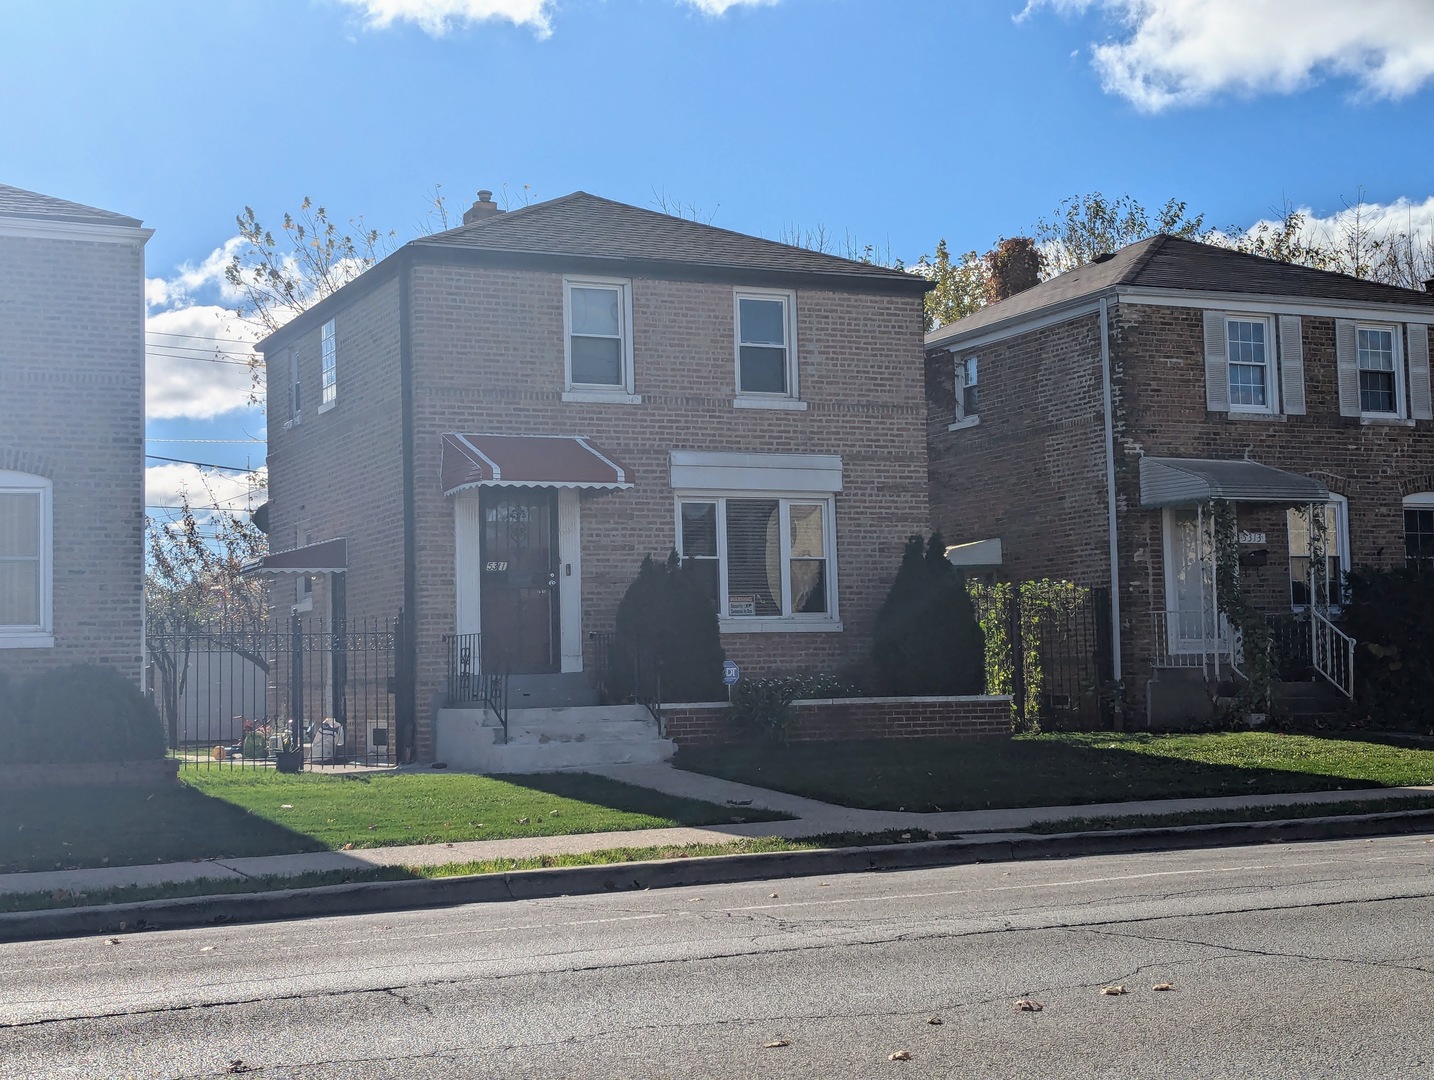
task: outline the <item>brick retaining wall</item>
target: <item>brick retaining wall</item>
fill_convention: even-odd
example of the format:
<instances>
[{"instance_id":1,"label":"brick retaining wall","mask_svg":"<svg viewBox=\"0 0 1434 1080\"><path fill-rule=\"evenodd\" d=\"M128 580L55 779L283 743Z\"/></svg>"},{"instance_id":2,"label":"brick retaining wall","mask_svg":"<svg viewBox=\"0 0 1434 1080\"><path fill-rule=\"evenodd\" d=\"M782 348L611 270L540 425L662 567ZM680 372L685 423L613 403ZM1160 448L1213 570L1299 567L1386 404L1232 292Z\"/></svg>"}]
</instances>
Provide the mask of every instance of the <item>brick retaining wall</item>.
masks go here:
<instances>
[{"instance_id":1,"label":"brick retaining wall","mask_svg":"<svg viewBox=\"0 0 1434 1080\"><path fill-rule=\"evenodd\" d=\"M814 742L874 739L939 738L990 739L1011 737L1010 696L968 696L964 697L901 697L810 700L793 702L795 715L788 731L789 742ZM663 713L668 736L681 746L714 745L738 741L749 737L731 720L726 703L664 704Z\"/></svg>"},{"instance_id":2,"label":"brick retaining wall","mask_svg":"<svg viewBox=\"0 0 1434 1080\"><path fill-rule=\"evenodd\" d=\"M56 763L0 765L0 791L24 790L55 787L137 785L155 785L173 783L177 778L179 762L171 757L143 760L82 763Z\"/></svg>"}]
</instances>

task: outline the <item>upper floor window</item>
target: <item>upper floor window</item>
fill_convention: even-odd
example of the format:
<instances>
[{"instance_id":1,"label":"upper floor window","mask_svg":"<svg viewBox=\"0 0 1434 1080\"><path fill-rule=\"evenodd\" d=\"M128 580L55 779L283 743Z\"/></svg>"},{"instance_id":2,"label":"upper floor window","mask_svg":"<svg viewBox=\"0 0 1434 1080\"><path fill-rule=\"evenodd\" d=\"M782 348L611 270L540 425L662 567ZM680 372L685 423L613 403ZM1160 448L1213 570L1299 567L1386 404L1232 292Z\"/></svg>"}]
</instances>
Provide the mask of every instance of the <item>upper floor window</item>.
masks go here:
<instances>
[{"instance_id":1,"label":"upper floor window","mask_svg":"<svg viewBox=\"0 0 1434 1080\"><path fill-rule=\"evenodd\" d=\"M300 421L302 406L299 355L297 348L291 348L288 355L289 367L289 412L288 419L292 424Z\"/></svg>"},{"instance_id":2,"label":"upper floor window","mask_svg":"<svg viewBox=\"0 0 1434 1080\"><path fill-rule=\"evenodd\" d=\"M975 355L955 360L955 380L954 384L955 398L954 422L951 428L970 426L978 422L979 396L978 359Z\"/></svg>"},{"instance_id":3,"label":"upper floor window","mask_svg":"<svg viewBox=\"0 0 1434 1080\"><path fill-rule=\"evenodd\" d=\"M1226 319L1226 338L1228 365L1229 406L1232 411L1276 412L1272 360L1274 336L1270 318L1241 318Z\"/></svg>"},{"instance_id":4,"label":"upper floor window","mask_svg":"<svg viewBox=\"0 0 1434 1080\"><path fill-rule=\"evenodd\" d=\"M48 479L23 473L0 470L0 647L38 647L52 644L50 598L52 574L51 528L51 483Z\"/></svg>"},{"instance_id":5,"label":"upper floor window","mask_svg":"<svg viewBox=\"0 0 1434 1080\"><path fill-rule=\"evenodd\" d=\"M736 342L736 381L739 398L748 396L797 399L797 380L795 330L795 294L788 292L762 291L738 291L735 295Z\"/></svg>"},{"instance_id":6,"label":"upper floor window","mask_svg":"<svg viewBox=\"0 0 1434 1080\"><path fill-rule=\"evenodd\" d=\"M1408 495L1403 500L1404 538L1405 542L1406 564L1410 568L1434 572L1434 491Z\"/></svg>"},{"instance_id":7,"label":"upper floor window","mask_svg":"<svg viewBox=\"0 0 1434 1080\"><path fill-rule=\"evenodd\" d=\"M1364 414L1401 416L1401 382L1402 366L1398 361L1398 337L1393 326L1382 326L1359 324L1356 329L1356 348L1359 384L1360 410Z\"/></svg>"},{"instance_id":8,"label":"upper floor window","mask_svg":"<svg viewBox=\"0 0 1434 1080\"><path fill-rule=\"evenodd\" d=\"M321 393L320 412L335 405L337 392L337 368L336 364L337 354L335 324L332 319L323 324L321 331Z\"/></svg>"},{"instance_id":9,"label":"upper floor window","mask_svg":"<svg viewBox=\"0 0 1434 1080\"><path fill-rule=\"evenodd\" d=\"M634 387L630 289L628 282L603 279L570 279L565 281L565 355L567 400L588 400L584 395L591 394L602 400L632 395Z\"/></svg>"}]
</instances>

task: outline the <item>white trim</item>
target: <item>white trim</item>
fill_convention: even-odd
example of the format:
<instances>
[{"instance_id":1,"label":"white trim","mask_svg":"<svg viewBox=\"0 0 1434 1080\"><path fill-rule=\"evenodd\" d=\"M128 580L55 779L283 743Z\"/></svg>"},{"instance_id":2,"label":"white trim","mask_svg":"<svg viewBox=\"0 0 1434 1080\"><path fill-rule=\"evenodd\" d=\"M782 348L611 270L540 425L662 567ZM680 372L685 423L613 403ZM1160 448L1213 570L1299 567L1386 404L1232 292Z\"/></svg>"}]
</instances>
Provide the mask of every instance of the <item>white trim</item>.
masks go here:
<instances>
[{"instance_id":1,"label":"white trim","mask_svg":"<svg viewBox=\"0 0 1434 1080\"><path fill-rule=\"evenodd\" d=\"M620 404L637 405L643 402L642 395L632 394L620 389L615 389L611 392L585 388L581 390L565 390L561 395L561 402L568 403Z\"/></svg>"},{"instance_id":2,"label":"white trim","mask_svg":"<svg viewBox=\"0 0 1434 1080\"><path fill-rule=\"evenodd\" d=\"M50 479L39 475L0 469L0 493L35 495L38 501L37 565L39 574L38 623L0 625L0 649L15 648L46 648L54 646L53 595L54 562L53 527L53 484Z\"/></svg>"},{"instance_id":3,"label":"white trim","mask_svg":"<svg viewBox=\"0 0 1434 1080\"><path fill-rule=\"evenodd\" d=\"M1360 415L1363 422L1407 421L1410 427L1414 423L1408 420L1407 397L1402 328L1399 323L1378 322L1371 320L1357 320L1354 327L1355 337L1355 351L1354 360L1357 377L1365 371L1359 364L1358 334L1360 330L1384 332L1390 334L1392 371L1394 377L1395 405L1393 411L1364 411L1362 382L1359 389L1360 399Z\"/></svg>"},{"instance_id":4,"label":"white trim","mask_svg":"<svg viewBox=\"0 0 1434 1080\"><path fill-rule=\"evenodd\" d=\"M718 581L719 631L725 633L838 632L843 628L838 605L839 587L835 498L834 494L782 493L767 491L720 491L680 490L674 499L675 549L683 555L682 508L685 503L715 503L716 555ZM727 504L729 500L777 501L779 515L780 607L783 615L733 616L725 612L730 594L727 548ZM792 613L790 512L792 507L802 505L822 507L823 541L827 611L818 613ZM693 556L708 560L712 556Z\"/></svg>"},{"instance_id":5,"label":"white trim","mask_svg":"<svg viewBox=\"0 0 1434 1080\"><path fill-rule=\"evenodd\" d=\"M482 520L479 494L476 490L454 499L455 611L454 633L459 634L477 634L481 632L481 573L482 563L481 548Z\"/></svg>"},{"instance_id":6,"label":"white trim","mask_svg":"<svg viewBox=\"0 0 1434 1080\"><path fill-rule=\"evenodd\" d=\"M1225 324L1226 375L1229 413L1262 416L1280 415L1280 396L1278 388L1278 356L1274 316L1240 312L1232 313L1226 310L1224 314ZM1264 360L1262 365L1234 360L1231 355L1232 340L1229 326L1233 322L1252 324L1261 324L1265 327L1264 350ZM1231 370L1237 367L1264 367L1264 392L1267 401L1262 405L1237 404L1234 400L1234 385L1231 379Z\"/></svg>"},{"instance_id":7,"label":"white trim","mask_svg":"<svg viewBox=\"0 0 1434 1080\"><path fill-rule=\"evenodd\" d=\"M980 416L977 414L953 422L947 425L947 431L956 431L978 426L980 422Z\"/></svg>"},{"instance_id":8,"label":"white trim","mask_svg":"<svg viewBox=\"0 0 1434 1080\"><path fill-rule=\"evenodd\" d=\"M502 481L479 480L457 486L444 492L445 496L453 496L465 491L481 488L543 488L559 490L627 490L633 487L633 483L598 482L534 481L530 480Z\"/></svg>"},{"instance_id":9,"label":"white trim","mask_svg":"<svg viewBox=\"0 0 1434 1080\"><path fill-rule=\"evenodd\" d=\"M338 377L336 319L330 318L320 326L320 403L316 412L322 413L333 407L337 401ZM331 358L332 366L328 365Z\"/></svg>"},{"instance_id":10,"label":"white trim","mask_svg":"<svg viewBox=\"0 0 1434 1080\"><path fill-rule=\"evenodd\" d=\"M1012 317L966 333L951 333L943 337L941 329L931 332L924 345L929 352L939 349L975 349L1016 336L1063 323L1099 311L1099 297L1082 297L1077 300L1041 309L1045 314L1033 313Z\"/></svg>"},{"instance_id":11,"label":"white trim","mask_svg":"<svg viewBox=\"0 0 1434 1080\"><path fill-rule=\"evenodd\" d=\"M583 671L583 639L581 520L581 500L576 490L566 489L558 492L558 582L560 671L566 673Z\"/></svg>"},{"instance_id":12,"label":"white trim","mask_svg":"<svg viewBox=\"0 0 1434 1080\"><path fill-rule=\"evenodd\" d=\"M1139 305L1193 308L1215 308L1229 312L1239 312L1311 315L1326 317L1363 319L1386 317L1393 321L1434 324L1434 307L1348 301L1330 301L1269 294L1232 294L1212 291L1175 290L1121 286L1114 289L1117 302Z\"/></svg>"},{"instance_id":13,"label":"white trim","mask_svg":"<svg viewBox=\"0 0 1434 1080\"><path fill-rule=\"evenodd\" d=\"M578 437L574 440L590 453L612 469L619 483L627 483L627 478L625 472L618 464L589 443L586 438Z\"/></svg>"},{"instance_id":14,"label":"white trim","mask_svg":"<svg viewBox=\"0 0 1434 1080\"><path fill-rule=\"evenodd\" d=\"M696 490L754 495L760 493L829 494L843 491L843 463L840 455L805 454L763 454L672 450L670 454L670 485L675 490Z\"/></svg>"},{"instance_id":15,"label":"white trim","mask_svg":"<svg viewBox=\"0 0 1434 1080\"><path fill-rule=\"evenodd\" d=\"M331 411L336 408L337 402L335 399L327 402L320 404L315 411L316 415L322 415Z\"/></svg>"},{"instance_id":16,"label":"white trim","mask_svg":"<svg viewBox=\"0 0 1434 1080\"><path fill-rule=\"evenodd\" d=\"M495 461L485 454L462 433L454 433L455 438L487 464L491 471L493 483L501 482L501 469Z\"/></svg>"},{"instance_id":17,"label":"white trim","mask_svg":"<svg viewBox=\"0 0 1434 1080\"><path fill-rule=\"evenodd\" d=\"M134 243L143 246L153 234L154 230L142 227L0 216L0 236L60 240L69 240L119 244Z\"/></svg>"},{"instance_id":18,"label":"white trim","mask_svg":"<svg viewBox=\"0 0 1434 1080\"><path fill-rule=\"evenodd\" d=\"M778 400L799 400L796 291L790 290L751 288L733 288L733 313L734 383L737 399ZM743 299L766 301L780 301L783 306L783 323L785 335L786 369L786 389L782 393L766 393L744 390L741 379L741 303Z\"/></svg>"},{"instance_id":19,"label":"white trim","mask_svg":"<svg viewBox=\"0 0 1434 1080\"><path fill-rule=\"evenodd\" d=\"M1341 574L1348 573L1352 568L1349 535L1348 497L1329 491L1327 502L1318 505L1333 506L1335 510L1335 536L1337 543ZM1293 586L1294 580L1290 563L1297 557L1309 558L1309 540L1307 535L1304 556L1295 555L1289 533L1291 516L1306 508L1291 508L1286 510L1286 572L1290 579L1291 610L1297 612L1308 611L1309 604L1294 604L1293 599ZM1331 589L1331 596L1343 596L1344 582L1332 583L1338 593ZM1343 605L1332 601L1331 608L1337 609ZM1304 583L1308 589L1308 575Z\"/></svg>"},{"instance_id":20,"label":"white trim","mask_svg":"<svg viewBox=\"0 0 1434 1080\"><path fill-rule=\"evenodd\" d=\"M806 411L809 407L807 402L791 398L781 397L765 397L738 396L733 399L732 406L739 409L756 409L798 411Z\"/></svg>"},{"instance_id":21,"label":"white trim","mask_svg":"<svg viewBox=\"0 0 1434 1080\"><path fill-rule=\"evenodd\" d=\"M563 309L564 401L623 401L627 403L640 403L641 399L635 397L635 369L632 324L632 283L630 279L589 276L563 276ZM571 295L574 288L613 290L619 293L620 384L578 383L574 381L572 371L572 314ZM582 395L599 395L595 397L575 396L570 398L567 394Z\"/></svg>"}]
</instances>

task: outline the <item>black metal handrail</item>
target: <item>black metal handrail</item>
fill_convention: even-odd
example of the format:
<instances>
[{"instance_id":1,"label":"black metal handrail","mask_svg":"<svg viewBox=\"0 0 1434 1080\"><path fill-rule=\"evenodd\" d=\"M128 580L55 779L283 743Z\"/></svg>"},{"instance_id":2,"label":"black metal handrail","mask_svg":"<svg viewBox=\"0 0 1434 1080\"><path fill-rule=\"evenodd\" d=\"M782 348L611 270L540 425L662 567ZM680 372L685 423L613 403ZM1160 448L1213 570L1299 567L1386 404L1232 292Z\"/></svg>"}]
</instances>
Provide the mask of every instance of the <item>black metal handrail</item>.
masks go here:
<instances>
[{"instance_id":1,"label":"black metal handrail","mask_svg":"<svg viewBox=\"0 0 1434 1080\"><path fill-rule=\"evenodd\" d=\"M446 705L453 706L481 701L485 698L481 678L481 635L476 633L443 635L447 656L447 680Z\"/></svg>"},{"instance_id":2,"label":"black metal handrail","mask_svg":"<svg viewBox=\"0 0 1434 1080\"><path fill-rule=\"evenodd\" d=\"M634 658L634 693L638 703L646 707L657 723L659 737L665 737L665 724L662 708L663 697L662 692L661 665L659 657L652 652L638 652Z\"/></svg>"},{"instance_id":3,"label":"black metal handrail","mask_svg":"<svg viewBox=\"0 0 1434 1080\"><path fill-rule=\"evenodd\" d=\"M506 671L501 674L494 673L482 676L482 697L485 704L496 716L502 729L504 745L509 741L509 695L510 672Z\"/></svg>"}]
</instances>

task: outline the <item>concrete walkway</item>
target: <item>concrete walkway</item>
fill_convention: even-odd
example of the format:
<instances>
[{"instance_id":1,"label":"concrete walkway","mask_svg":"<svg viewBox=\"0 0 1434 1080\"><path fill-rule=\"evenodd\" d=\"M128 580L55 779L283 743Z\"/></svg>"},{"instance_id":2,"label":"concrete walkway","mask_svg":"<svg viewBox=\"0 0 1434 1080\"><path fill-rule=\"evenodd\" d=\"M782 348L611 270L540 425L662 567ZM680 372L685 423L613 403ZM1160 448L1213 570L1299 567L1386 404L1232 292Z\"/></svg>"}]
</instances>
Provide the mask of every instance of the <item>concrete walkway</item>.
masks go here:
<instances>
[{"instance_id":1,"label":"concrete walkway","mask_svg":"<svg viewBox=\"0 0 1434 1080\"><path fill-rule=\"evenodd\" d=\"M1434 795L1434 787L1386 788L1227 797L1179 799L1084 805L937 813L864 810L844 807L676 769L667 764L605 766L591 771L620 781L670 794L735 807L750 807L793 814L793 820L389 847L134 866L121 866L0 875L0 894L47 892L88 892L130 885L147 886L203 880L241 880L268 875L292 876L308 872L358 870L388 866L433 866L474 861L584 853L611 849L722 843L741 838L764 837L801 838L836 833L874 833L892 830L922 830L951 835L1012 833L1042 822L1084 817L1119 817L1203 810L1253 808Z\"/></svg>"}]
</instances>

